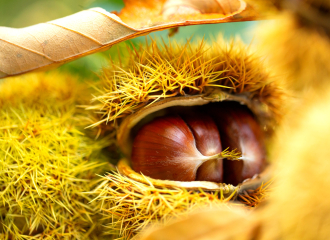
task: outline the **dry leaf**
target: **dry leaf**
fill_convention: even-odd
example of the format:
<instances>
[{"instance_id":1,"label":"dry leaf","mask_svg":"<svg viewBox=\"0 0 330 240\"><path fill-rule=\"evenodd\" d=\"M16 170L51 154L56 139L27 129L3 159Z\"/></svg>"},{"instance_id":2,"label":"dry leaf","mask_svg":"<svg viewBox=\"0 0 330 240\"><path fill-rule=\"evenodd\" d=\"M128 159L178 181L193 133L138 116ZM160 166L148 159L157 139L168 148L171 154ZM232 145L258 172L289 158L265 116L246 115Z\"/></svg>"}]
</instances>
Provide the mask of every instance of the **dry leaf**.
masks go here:
<instances>
[{"instance_id":1,"label":"dry leaf","mask_svg":"<svg viewBox=\"0 0 330 240\"><path fill-rule=\"evenodd\" d=\"M0 27L0 78L16 75L34 70L61 64L101 50L104 50L119 42L152 32L174 27L198 24L240 21L252 20L258 18L257 14L241 0L159 0L155 1L131 0L125 0L126 7L117 15L108 12L101 8L94 8L87 10L59 19L45 23L43 23L20 29Z\"/></svg>"},{"instance_id":2,"label":"dry leaf","mask_svg":"<svg viewBox=\"0 0 330 240\"><path fill-rule=\"evenodd\" d=\"M210 23L231 22L236 20L232 17L246 9L246 3L242 0L160 0L154 1L132 0L125 0L125 7L119 14L120 18L126 23L133 27L140 28L156 28L153 30L160 30L172 27Z\"/></svg>"},{"instance_id":3,"label":"dry leaf","mask_svg":"<svg viewBox=\"0 0 330 240\"><path fill-rule=\"evenodd\" d=\"M208 240L210 239L215 240L236 239L245 240L252 239L257 229L258 224L251 219L246 211L242 208L230 205L229 207L225 207L215 210L214 209L193 214L187 219L176 221L163 227L156 229L151 229L136 239L143 240L192 240L190 239L199 240Z\"/></svg>"}]
</instances>

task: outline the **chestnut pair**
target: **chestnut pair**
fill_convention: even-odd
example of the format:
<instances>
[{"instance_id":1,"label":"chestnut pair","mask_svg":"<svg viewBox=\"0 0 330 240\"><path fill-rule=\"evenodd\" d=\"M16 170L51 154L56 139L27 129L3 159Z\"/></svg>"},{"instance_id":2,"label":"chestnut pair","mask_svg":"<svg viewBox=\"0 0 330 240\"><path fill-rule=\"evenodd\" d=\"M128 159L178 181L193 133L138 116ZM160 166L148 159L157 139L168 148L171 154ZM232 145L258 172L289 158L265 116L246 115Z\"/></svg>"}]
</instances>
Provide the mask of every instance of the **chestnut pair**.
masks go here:
<instances>
[{"instance_id":1,"label":"chestnut pair","mask_svg":"<svg viewBox=\"0 0 330 240\"><path fill-rule=\"evenodd\" d=\"M184 108L174 111L174 113L160 117L154 119L140 128L134 139L131 158L132 162L132 166L135 171L156 179L182 181L207 181L237 185L245 180L261 172L265 166L265 159L266 153L265 149L263 131L250 110L245 106L237 102L227 101L219 103L212 103L203 108L197 107L190 109ZM242 155L238 158L225 157L222 150L233 150L237 149Z\"/></svg>"}]
</instances>

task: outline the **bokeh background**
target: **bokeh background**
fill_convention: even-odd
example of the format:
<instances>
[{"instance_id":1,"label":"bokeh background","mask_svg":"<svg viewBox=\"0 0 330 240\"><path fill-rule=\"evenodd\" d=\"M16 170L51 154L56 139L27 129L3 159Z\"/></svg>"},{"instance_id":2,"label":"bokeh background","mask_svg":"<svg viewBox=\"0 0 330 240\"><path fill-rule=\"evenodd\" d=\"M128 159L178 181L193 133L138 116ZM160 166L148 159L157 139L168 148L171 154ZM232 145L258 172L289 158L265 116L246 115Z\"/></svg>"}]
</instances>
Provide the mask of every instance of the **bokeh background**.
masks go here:
<instances>
[{"instance_id":1,"label":"bokeh background","mask_svg":"<svg viewBox=\"0 0 330 240\"><path fill-rule=\"evenodd\" d=\"M39 23L49 21L69 15L85 9L96 7L100 7L105 9L110 12L113 11L120 11L124 6L123 0L34 0L0 0L0 26L19 28L25 27ZM260 22L250 21L252 22L230 23L200 25L185 27L181 27L178 33L170 38L179 41L185 41L191 38L191 42L203 38L207 41L213 41L219 34L223 34L225 38L240 36L244 42L250 44L254 40L253 31ZM69 71L85 78L96 79L102 67L106 65L110 56L115 59L119 51L126 51L126 45L131 46L131 44L138 45L145 42L145 37L139 37L119 44L106 51L93 54L66 64L58 68L62 71ZM161 37L167 41L168 39L168 29L150 34L151 37Z\"/></svg>"}]
</instances>

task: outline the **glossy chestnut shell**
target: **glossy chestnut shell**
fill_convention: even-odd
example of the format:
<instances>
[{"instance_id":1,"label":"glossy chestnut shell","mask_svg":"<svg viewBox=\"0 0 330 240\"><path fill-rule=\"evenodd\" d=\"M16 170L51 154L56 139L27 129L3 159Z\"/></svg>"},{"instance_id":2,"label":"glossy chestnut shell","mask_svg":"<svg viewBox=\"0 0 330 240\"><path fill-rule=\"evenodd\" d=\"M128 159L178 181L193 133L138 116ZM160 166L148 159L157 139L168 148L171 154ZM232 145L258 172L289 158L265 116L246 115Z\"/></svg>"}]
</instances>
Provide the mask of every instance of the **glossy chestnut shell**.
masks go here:
<instances>
[{"instance_id":1,"label":"glossy chestnut shell","mask_svg":"<svg viewBox=\"0 0 330 240\"><path fill-rule=\"evenodd\" d=\"M263 171L266 165L265 156L265 147L263 141L263 131L267 119L259 110L259 106L255 102L251 102L244 96L236 96L221 92L218 92L211 95L197 95L193 96L177 97L160 101L150 106L146 107L124 119L119 128L117 134L118 143L127 158L120 161L118 165L118 169L120 173L138 181L148 183L155 185L171 187L183 187L189 189L196 189L215 190L220 188L225 189L229 193L235 191L236 187L226 184L240 185L241 189L248 188L259 185L263 181L269 177L268 171ZM217 127L221 137L221 145L217 151L234 147L243 152L240 146L232 146L230 141L235 140L235 134L231 137L225 137L227 130L218 127L227 119L222 117L218 120L217 112L219 113L228 107L231 108L242 107L243 104L243 115L248 113L248 118L253 120L251 127L258 129L253 131L256 138L259 138L256 145L260 144L259 148L260 152L259 162L256 166L248 164L242 168L243 161L234 162L225 160L218 161L217 165L221 176L216 176L215 179L199 177L201 173L191 179L170 179L166 177L157 177L148 175L138 169L135 171L131 168L132 164L132 151L134 138L138 135L139 130L153 121L157 121L157 117L169 115L172 116L179 113L184 116L187 116L198 109L212 118ZM240 131L244 135L246 131L244 127ZM223 103L228 101L230 107ZM232 171L233 177L228 173ZM221 169L225 170L221 174ZM203 149L198 151L202 153ZM194 145L199 141L195 141ZM246 156L245 160L249 160ZM256 118L257 114L259 118Z\"/></svg>"},{"instance_id":2,"label":"glossy chestnut shell","mask_svg":"<svg viewBox=\"0 0 330 240\"><path fill-rule=\"evenodd\" d=\"M197 171L206 163L214 162L215 168L220 168L215 171L210 171L210 176L206 176L209 181L222 182L222 160L215 159L205 162L207 156L211 156L221 151L220 137L215 124L209 116L185 116L184 118L179 115L170 115L158 118L147 124L140 130L134 140L132 156L132 166L135 171L140 172L147 176L158 179L184 181L193 181L197 179ZM202 171L198 176L204 180ZM201 136L196 132L202 132ZM202 138L206 138L206 141L202 141Z\"/></svg>"},{"instance_id":3,"label":"glossy chestnut shell","mask_svg":"<svg viewBox=\"0 0 330 240\"><path fill-rule=\"evenodd\" d=\"M134 170L150 177L157 179L181 181L206 181L230 183L236 185L251 177L261 172L265 165L265 150L263 134L257 122L247 107L235 102L223 102L212 106L197 107L188 110L186 109L171 109L170 112L177 112L176 114L172 114L156 118L142 127L138 132L134 139L132 155L131 156L132 166ZM220 156L216 155L222 152L223 147L226 149L238 149L242 154L241 161L224 159Z\"/></svg>"}]
</instances>

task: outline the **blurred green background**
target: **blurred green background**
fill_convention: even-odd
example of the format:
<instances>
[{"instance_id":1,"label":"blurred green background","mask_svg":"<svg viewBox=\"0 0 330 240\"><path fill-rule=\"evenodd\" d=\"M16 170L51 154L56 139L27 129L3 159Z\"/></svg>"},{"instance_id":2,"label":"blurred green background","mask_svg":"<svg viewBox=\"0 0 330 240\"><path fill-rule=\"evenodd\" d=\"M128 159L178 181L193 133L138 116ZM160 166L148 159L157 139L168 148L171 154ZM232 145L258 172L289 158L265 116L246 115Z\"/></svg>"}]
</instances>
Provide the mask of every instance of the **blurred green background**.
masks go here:
<instances>
[{"instance_id":1,"label":"blurred green background","mask_svg":"<svg viewBox=\"0 0 330 240\"><path fill-rule=\"evenodd\" d=\"M66 16L82 10L94 7L101 7L109 11L120 11L124 6L123 0L33 0L0 0L0 26L19 28L26 27L35 24L52 20ZM175 40L184 41L192 37L192 41L203 37L208 41L213 40L221 33L227 38L233 37L239 35L246 43L250 43L253 38L253 30L260 23L256 22L244 22L240 23L227 23L217 24L199 25L180 28L178 33L170 38ZM75 73L88 78L97 79L97 74L107 63L109 56L116 58L118 51L117 47L113 47L106 51L93 54L66 64L60 67L61 70ZM139 37L134 39L118 44L119 51L125 51L127 43L137 45L142 42L145 42L145 37ZM168 39L168 29L150 34L151 37L161 37Z\"/></svg>"}]
</instances>

